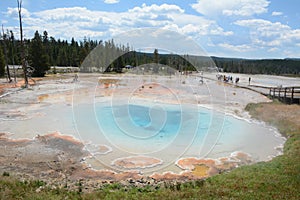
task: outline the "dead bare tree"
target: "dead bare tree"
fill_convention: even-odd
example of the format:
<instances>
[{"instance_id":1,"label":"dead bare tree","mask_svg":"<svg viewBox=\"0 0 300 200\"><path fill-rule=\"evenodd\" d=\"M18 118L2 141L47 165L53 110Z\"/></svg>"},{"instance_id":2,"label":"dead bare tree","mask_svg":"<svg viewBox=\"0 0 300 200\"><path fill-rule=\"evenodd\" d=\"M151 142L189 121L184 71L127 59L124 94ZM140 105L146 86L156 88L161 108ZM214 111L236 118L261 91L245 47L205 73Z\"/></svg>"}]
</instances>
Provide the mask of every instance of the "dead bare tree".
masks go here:
<instances>
[{"instance_id":1,"label":"dead bare tree","mask_svg":"<svg viewBox=\"0 0 300 200\"><path fill-rule=\"evenodd\" d=\"M2 31L3 35L2 36L4 48L5 58L5 62L7 74L7 79L9 83L12 82L11 75L10 77L10 72L8 64L8 60L7 51L6 44L7 36L5 36L3 25L2 23Z\"/></svg>"},{"instance_id":2,"label":"dead bare tree","mask_svg":"<svg viewBox=\"0 0 300 200\"><path fill-rule=\"evenodd\" d=\"M10 32L10 36L12 44L12 62L13 66L14 80L15 84L17 82L16 79L16 72L14 58L14 50L15 46L13 33L11 29Z\"/></svg>"},{"instance_id":3,"label":"dead bare tree","mask_svg":"<svg viewBox=\"0 0 300 200\"><path fill-rule=\"evenodd\" d=\"M20 45L21 51L21 57L22 67L24 75L24 80L25 84L24 87L27 88L28 86L27 68L27 67L25 59L25 55L24 46L23 36L22 19L22 0L17 0L18 8L19 21L20 27L20 41L21 47Z\"/></svg>"}]
</instances>

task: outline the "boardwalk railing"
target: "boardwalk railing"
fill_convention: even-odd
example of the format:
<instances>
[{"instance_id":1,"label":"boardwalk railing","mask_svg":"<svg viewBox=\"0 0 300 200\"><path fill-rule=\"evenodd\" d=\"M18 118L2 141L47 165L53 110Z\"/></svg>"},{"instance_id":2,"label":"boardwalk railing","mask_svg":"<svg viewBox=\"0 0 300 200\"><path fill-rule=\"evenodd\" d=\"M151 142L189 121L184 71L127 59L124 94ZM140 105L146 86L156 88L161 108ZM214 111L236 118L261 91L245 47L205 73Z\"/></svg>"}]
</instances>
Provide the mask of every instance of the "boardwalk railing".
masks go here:
<instances>
[{"instance_id":1,"label":"boardwalk railing","mask_svg":"<svg viewBox=\"0 0 300 200\"><path fill-rule=\"evenodd\" d=\"M269 92L269 96L273 97L271 98L276 98L285 103L289 104L298 103L299 105L300 101L300 87L272 87L274 88L270 88Z\"/></svg>"}]
</instances>

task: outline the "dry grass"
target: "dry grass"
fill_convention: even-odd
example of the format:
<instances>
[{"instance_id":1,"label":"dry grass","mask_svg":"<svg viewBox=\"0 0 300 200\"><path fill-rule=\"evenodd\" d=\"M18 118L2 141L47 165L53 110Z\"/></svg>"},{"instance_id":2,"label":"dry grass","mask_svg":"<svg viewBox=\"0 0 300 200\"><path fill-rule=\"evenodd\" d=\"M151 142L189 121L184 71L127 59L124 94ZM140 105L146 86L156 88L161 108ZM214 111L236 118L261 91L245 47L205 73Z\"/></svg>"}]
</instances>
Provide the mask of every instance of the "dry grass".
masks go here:
<instances>
[{"instance_id":1,"label":"dry grass","mask_svg":"<svg viewBox=\"0 0 300 200\"><path fill-rule=\"evenodd\" d=\"M281 133L285 136L289 136L294 133L299 132L300 128L300 105L295 104L289 105L283 104L277 101L271 103L249 104L248 104L245 110L248 110L252 116L259 120L264 121L272 125L277 127Z\"/></svg>"}]
</instances>

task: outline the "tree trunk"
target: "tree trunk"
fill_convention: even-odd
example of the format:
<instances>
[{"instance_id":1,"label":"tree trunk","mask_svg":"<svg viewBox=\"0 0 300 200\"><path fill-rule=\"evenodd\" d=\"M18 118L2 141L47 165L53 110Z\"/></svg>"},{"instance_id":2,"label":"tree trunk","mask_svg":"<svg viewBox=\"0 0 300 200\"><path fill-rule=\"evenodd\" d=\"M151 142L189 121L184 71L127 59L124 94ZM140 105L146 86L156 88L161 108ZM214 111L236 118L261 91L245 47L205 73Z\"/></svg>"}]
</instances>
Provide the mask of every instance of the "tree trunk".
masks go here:
<instances>
[{"instance_id":1,"label":"tree trunk","mask_svg":"<svg viewBox=\"0 0 300 200\"><path fill-rule=\"evenodd\" d=\"M21 50L21 59L24 76L24 78L25 86L23 87L27 88L28 86L28 85L27 68L25 60L24 46L23 37L22 20L21 9L22 11L22 0L17 0L18 6L19 21L20 27L20 40L21 48L20 46Z\"/></svg>"},{"instance_id":2,"label":"tree trunk","mask_svg":"<svg viewBox=\"0 0 300 200\"><path fill-rule=\"evenodd\" d=\"M15 84L17 82L16 79L16 72L14 58L14 46L15 48L13 33L14 32L10 31L11 35L12 43L12 60L13 68L14 80Z\"/></svg>"}]
</instances>

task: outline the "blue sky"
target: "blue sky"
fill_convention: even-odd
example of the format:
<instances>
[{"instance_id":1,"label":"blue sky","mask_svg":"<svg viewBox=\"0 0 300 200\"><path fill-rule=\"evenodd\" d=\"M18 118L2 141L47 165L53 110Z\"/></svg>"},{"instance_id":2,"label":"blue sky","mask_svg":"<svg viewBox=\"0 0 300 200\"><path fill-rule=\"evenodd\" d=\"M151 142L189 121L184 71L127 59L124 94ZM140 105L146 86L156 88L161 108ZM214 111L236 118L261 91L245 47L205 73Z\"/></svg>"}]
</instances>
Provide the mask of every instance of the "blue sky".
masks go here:
<instances>
[{"instance_id":1,"label":"blue sky","mask_svg":"<svg viewBox=\"0 0 300 200\"><path fill-rule=\"evenodd\" d=\"M79 0L75 1L65 0L23 0L23 18L24 34L26 38L31 38L37 29L41 34L45 29L51 37L70 40L73 36L76 40L82 40L84 36L91 39L104 40L113 38L124 32L142 28L156 28L174 31L194 40L198 45L210 55L216 56L250 58L280 58L295 57L300 58L300 1L294 0L189 0L182 1L176 0L171 1L153 0L148 1L138 0ZM5 29L13 30L16 36L19 37L17 14L16 9L17 5L16 0L1 0L0 7L0 19Z\"/></svg>"}]
</instances>

